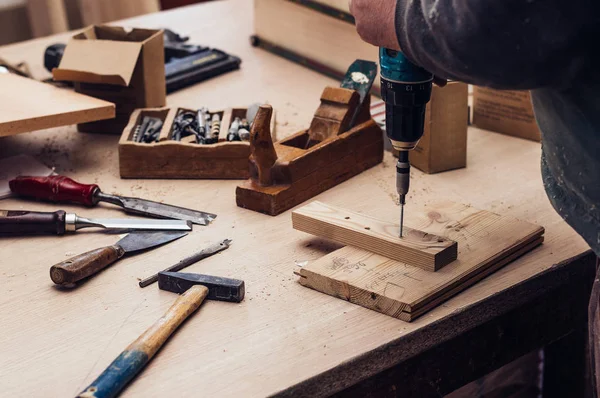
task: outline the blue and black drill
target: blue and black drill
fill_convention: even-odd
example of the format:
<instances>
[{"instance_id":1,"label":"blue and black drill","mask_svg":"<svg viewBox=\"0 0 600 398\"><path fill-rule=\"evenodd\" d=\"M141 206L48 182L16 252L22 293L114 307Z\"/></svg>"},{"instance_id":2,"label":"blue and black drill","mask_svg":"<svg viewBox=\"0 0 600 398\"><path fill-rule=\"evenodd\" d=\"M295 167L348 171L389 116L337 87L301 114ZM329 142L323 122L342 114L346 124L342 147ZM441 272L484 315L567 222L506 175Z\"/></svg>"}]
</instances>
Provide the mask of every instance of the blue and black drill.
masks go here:
<instances>
[{"instance_id":1,"label":"blue and black drill","mask_svg":"<svg viewBox=\"0 0 600 398\"><path fill-rule=\"evenodd\" d=\"M400 52L380 47L381 83L381 95L386 107L386 132L393 147L400 153L396 168L397 172L396 184L401 206L400 225L400 237L402 237L405 199L409 189L410 175L409 151L414 149L424 132L424 128L426 105L430 100L432 89L433 75L425 70L413 64Z\"/></svg>"}]
</instances>

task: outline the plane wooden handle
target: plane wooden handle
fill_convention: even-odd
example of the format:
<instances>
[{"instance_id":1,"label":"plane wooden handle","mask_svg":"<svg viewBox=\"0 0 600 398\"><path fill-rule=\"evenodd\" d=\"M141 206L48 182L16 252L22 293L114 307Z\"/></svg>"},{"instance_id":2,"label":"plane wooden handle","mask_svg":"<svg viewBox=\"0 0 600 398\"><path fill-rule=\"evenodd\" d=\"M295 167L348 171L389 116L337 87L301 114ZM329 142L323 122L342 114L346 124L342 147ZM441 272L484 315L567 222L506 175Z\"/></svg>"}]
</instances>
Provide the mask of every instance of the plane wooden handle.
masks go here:
<instances>
[{"instance_id":1,"label":"plane wooden handle","mask_svg":"<svg viewBox=\"0 0 600 398\"><path fill-rule=\"evenodd\" d=\"M66 214L64 211L48 212L15 211L8 210L0 210L0 234L11 235L34 234L50 234L63 235L65 232L65 218Z\"/></svg>"},{"instance_id":2,"label":"plane wooden handle","mask_svg":"<svg viewBox=\"0 0 600 398\"><path fill-rule=\"evenodd\" d=\"M50 268L50 277L55 284L62 285L69 285L75 283L100 271L121 258L124 254L124 249L117 245L97 249L72 257L65 261L57 264Z\"/></svg>"},{"instance_id":3,"label":"plane wooden handle","mask_svg":"<svg viewBox=\"0 0 600 398\"><path fill-rule=\"evenodd\" d=\"M258 110L251 128L250 135L250 149L251 153L249 158L251 178L256 182L262 186L269 186L273 184L272 173L272 169L278 157L273 143L270 128L270 123L273 111L271 105L261 105Z\"/></svg>"},{"instance_id":4,"label":"plane wooden handle","mask_svg":"<svg viewBox=\"0 0 600 398\"><path fill-rule=\"evenodd\" d=\"M35 177L25 176L20 176L8 182L11 191L21 196L30 197L40 200L59 202L73 202L90 206L95 205L97 201L94 195L95 191L99 189L98 185L94 184L88 185L79 183L67 177L63 176Z\"/></svg>"},{"instance_id":5,"label":"plane wooden handle","mask_svg":"<svg viewBox=\"0 0 600 398\"><path fill-rule=\"evenodd\" d=\"M123 351L95 381L90 384L78 397L83 398L108 398L117 396L124 387L140 372L183 321L198 309L208 294L208 288L201 285L195 285L182 294L161 318Z\"/></svg>"}]
</instances>

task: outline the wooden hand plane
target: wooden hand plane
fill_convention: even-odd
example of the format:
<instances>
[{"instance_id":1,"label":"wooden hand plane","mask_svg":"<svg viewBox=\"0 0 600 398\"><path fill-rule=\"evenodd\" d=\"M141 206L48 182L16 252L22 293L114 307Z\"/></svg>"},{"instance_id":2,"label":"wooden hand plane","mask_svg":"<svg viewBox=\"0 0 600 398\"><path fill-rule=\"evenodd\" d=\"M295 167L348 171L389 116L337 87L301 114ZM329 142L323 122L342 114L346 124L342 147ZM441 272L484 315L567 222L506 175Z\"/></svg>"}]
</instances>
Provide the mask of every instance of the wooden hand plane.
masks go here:
<instances>
[{"instance_id":1,"label":"wooden hand plane","mask_svg":"<svg viewBox=\"0 0 600 398\"><path fill-rule=\"evenodd\" d=\"M314 115L310 127L276 143L272 141L270 127L272 108L267 105L261 106L252 126L250 137L250 178L236 189L236 201L238 206L275 216L358 174L363 171L381 162L383 158L383 132L371 117L369 92L377 72L377 65L371 62L358 60L348 70L341 88L326 87L321 97L321 103Z\"/></svg>"}]
</instances>

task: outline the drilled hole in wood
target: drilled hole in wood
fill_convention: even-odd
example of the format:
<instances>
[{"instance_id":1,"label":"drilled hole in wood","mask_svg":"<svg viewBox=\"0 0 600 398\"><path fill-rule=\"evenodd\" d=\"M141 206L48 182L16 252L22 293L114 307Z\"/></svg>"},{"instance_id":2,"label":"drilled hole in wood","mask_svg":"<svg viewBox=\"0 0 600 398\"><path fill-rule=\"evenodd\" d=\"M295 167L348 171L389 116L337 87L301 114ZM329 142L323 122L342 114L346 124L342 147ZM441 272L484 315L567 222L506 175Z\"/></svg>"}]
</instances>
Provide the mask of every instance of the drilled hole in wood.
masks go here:
<instances>
[{"instance_id":1,"label":"drilled hole in wood","mask_svg":"<svg viewBox=\"0 0 600 398\"><path fill-rule=\"evenodd\" d=\"M441 243L445 241L441 238L438 238L437 241L439 243Z\"/></svg>"},{"instance_id":2,"label":"drilled hole in wood","mask_svg":"<svg viewBox=\"0 0 600 398\"><path fill-rule=\"evenodd\" d=\"M370 227L365 227L366 230L370 230Z\"/></svg>"},{"instance_id":3,"label":"drilled hole in wood","mask_svg":"<svg viewBox=\"0 0 600 398\"><path fill-rule=\"evenodd\" d=\"M348 216L344 218L347 220L348 220L351 218Z\"/></svg>"}]
</instances>

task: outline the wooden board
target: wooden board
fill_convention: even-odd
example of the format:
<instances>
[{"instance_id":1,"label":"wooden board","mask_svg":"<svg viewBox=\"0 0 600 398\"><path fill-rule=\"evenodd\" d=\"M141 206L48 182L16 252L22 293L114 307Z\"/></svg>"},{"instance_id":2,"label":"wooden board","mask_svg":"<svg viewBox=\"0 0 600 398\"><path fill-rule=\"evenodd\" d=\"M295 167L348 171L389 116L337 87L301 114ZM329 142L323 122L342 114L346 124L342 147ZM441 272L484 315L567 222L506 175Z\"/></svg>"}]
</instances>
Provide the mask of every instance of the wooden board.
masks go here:
<instances>
[{"instance_id":1,"label":"wooden board","mask_svg":"<svg viewBox=\"0 0 600 398\"><path fill-rule=\"evenodd\" d=\"M49 84L11 74L0 74L0 132L0 136L8 136L26 132L111 118L115 117L115 107L112 103L76 93L70 90L58 88Z\"/></svg>"},{"instance_id":2,"label":"wooden board","mask_svg":"<svg viewBox=\"0 0 600 398\"><path fill-rule=\"evenodd\" d=\"M378 48L363 41L358 34L354 25L345 21L314 10L309 7L289 1L273 0L254 0L254 33L262 40L267 41L301 56L319 63L343 76L348 67L356 58L378 62ZM376 79L375 86L379 88L379 79ZM335 4L325 4L331 6Z\"/></svg>"},{"instance_id":3,"label":"wooden board","mask_svg":"<svg viewBox=\"0 0 600 398\"><path fill-rule=\"evenodd\" d=\"M530 223L467 206L446 202L429 205L419 218L418 228L425 232L442 236L457 241L459 249L458 259L437 272L431 272L375 254L366 250L348 246L333 252L303 268L298 274L302 285L406 321L411 321L450 297L465 289L492 272L542 243L544 228Z\"/></svg>"},{"instance_id":4,"label":"wooden board","mask_svg":"<svg viewBox=\"0 0 600 398\"><path fill-rule=\"evenodd\" d=\"M435 271L457 259L457 243L444 237L404 227L402 240L399 236L399 224L383 221L338 207L315 201L292 212L292 222L295 229L344 244L367 250L384 256L394 260L404 262L428 271Z\"/></svg>"}]
</instances>

